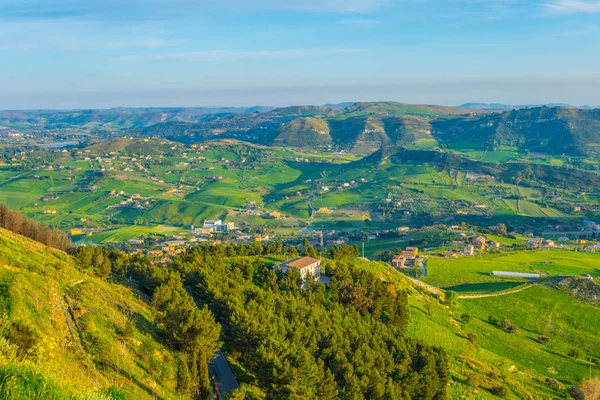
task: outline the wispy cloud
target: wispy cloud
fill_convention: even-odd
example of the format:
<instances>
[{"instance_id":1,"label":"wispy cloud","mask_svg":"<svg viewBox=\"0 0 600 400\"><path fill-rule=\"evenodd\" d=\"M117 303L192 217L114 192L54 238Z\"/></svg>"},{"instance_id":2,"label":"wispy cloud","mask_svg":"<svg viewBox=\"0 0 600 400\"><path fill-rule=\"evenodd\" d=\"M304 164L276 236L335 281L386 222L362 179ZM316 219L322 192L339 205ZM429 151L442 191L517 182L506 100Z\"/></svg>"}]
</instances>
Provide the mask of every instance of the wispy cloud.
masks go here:
<instances>
[{"instance_id":1,"label":"wispy cloud","mask_svg":"<svg viewBox=\"0 0 600 400\"><path fill-rule=\"evenodd\" d=\"M310 48L308 49L292 49L270 50L215 50L184 52L177 52L151 55L147 56L129 56L119 58L123 60L167 61L174 60L189 60L212 61L229 60L252 59L270 59L293 58L300 58L321 56L334 55L341 55L359 53L365 51L365 49L342 48Z\"/></svg>"},{"instance_id":2,"label":"wispy cloud","mask_svg":"<svg viewBox=\"0 0 600 400\"><path fill-rule=\"evenodd\" d=\"M596 0L553 0L545 3L544 6L545 11L549 14L568 14L591 13L600 13L600 1Z\"/></svg>"},{"instance_id":3,"label":"wispy cloud","mask_svg":"<svg viewBox=\"0 0 600 400\"><path fill-rule=\"evenodd\" d=\"M44 18L67 19L116 19L120 20L137 19L163 19L181 15L188 15L196 13L205 13L211 10L241 10L282 11L352 14L373 12L392 5L395 0L219 0L106 0L100 1L84 0L57 0L50 2L46 0L0 0L0 19L33 19Z\"/></svg>"},{"instance_id":4,"label":"wispy cloud","mask_svg":"<svg viewBox=\"0 0 600 400\"><path fill-rule=\"evenodd\" d=\"M155 33L143 25L136 25L138 35L132 35L130 31L121 29L117 26L112 25L108 26L94 22L45 20L32 21L6 22L0 25L0 50L7 50L14 49L19 51L34 50L67 51L90 50L108 50L132 48L141 48L146 49L171 47L181 44L182 40L174 40L151 36Z\"/></svg>"}]
</instances>

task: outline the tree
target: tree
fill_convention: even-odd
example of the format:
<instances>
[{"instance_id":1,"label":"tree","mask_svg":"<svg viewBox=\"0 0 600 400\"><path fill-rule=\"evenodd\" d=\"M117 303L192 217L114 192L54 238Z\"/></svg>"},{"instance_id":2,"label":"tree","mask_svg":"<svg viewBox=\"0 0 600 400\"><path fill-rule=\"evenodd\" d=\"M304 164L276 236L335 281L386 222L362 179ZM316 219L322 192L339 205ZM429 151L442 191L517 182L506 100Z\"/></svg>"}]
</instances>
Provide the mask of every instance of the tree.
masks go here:
<instances>
[{"instance_id":1,"label":"tree","mask_svg":"<svg viewBox=\"0 0 600 400\"><path fill-rule=\"evenodd\" d=\"M444 304L450 307L454 306L457 300L458 300L458 296L456 292L449 290L451 291L446 291L446 295Z\"/></svg>"},{"instance_id":2,"label":"tree","mask_svg":"<svg viewBox=\"0 0 600 400\"><path fill-rule=\"evenodd\" d=\"M334 400L338 399L338 394L337 385L334 377L330 370L326 368L323 378L320 383L317 394L317 399L322 400Z\"/></svg>"},{"instance_id":3,"label":"tree","mask_svg":"<svg viewBox=\"0 0 600 400\"><path fill-rule=\"evenodd\" d=\"M501 324L501 326L505 329L509 329L512 325L510 321L511 320L505 319L504 319Z\"/></svg>"},{"instance_id":4,"label":"tree","mask_svg":"<svg viewBox=\"0 0 600 400\"><path fill-rule=\"evenodd\" d=\"M466 324L468 324L471 320L471 315L467 313L463 313L461 316L461 320Z\"/></svg>"},{"instance_id":5,"label":"tree","mask_svg":"<svg viewBox=\"0 0 600 400\"><path fill-rule=\"evenodd\" d=\"M184 289L178 275L172 275L167 282L157 288L152 299L152 304L157 312L156 322L174 348L188 352L195 351L202 351L206 354L214 354L218 348L218 343L221 327L215 320L213 315L206 306L200 309L196 305L194 301Z\"/></svg>"},{"instance_id":6,"label":"tree","mask_svg":"<svg viewBox=\"0 0 600 400\"><path fill-rule=\"evenodd\" d=\"M177 384L176 389L179 394L186 395L190 393L191 387L191 379L190 372L188 367L187 362L183 355L177 358L177 377L176 375Z\"/></svg>"},{"instance_id":7,"label":"tree","mask_svg":"<svg viewBox=\"0 0 600 400\"><path fill-rule=\"evenodd\" d=\"M206 400L210 398L211 390L211 386L208 368L208 360L203 350L199 350L196 358L197 366L197 371L198 375L197 379L198 385L198 400Z\"/></svg>"},{"instance_id":8,"label":"tree","mask_svg":"<svg viewBox=\"0 0 600 400\"><path fill-rule=\"evenodd\" d=\"M505 224L503 223L501 223L496 226L496 231L498 235L502 236L506 236L507 234L507 228Z\"/></svg>"},{"instance_id":9,"label":"tree","mask_svg":"<svg viewBox=\"0 0 600 400\"><path fill-rule=\"evenodd\" d=\"M488 318L488 322L494 325L498 325L499 323L499 319L492 315L489 315Z\"/></svg>"}]
</instances>

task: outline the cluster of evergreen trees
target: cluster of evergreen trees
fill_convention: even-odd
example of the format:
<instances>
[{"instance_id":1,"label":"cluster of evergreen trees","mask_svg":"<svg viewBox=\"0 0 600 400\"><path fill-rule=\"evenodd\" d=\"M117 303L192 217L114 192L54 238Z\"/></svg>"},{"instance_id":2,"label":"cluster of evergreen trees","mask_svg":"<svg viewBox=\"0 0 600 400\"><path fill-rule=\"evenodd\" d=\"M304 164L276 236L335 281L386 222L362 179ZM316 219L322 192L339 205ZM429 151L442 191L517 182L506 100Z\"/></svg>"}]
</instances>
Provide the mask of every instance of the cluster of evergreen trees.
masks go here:
<instances>
[{"instance_id":1,"label":"cluster of evergreen trees","mask_svg":"<svg viewBox=\"0 0 600 400\"><path fill-rule=\"evenodd\" d=\"M197 247L174 261L171 270L179 273L198 304L207 305L223 328L222 337L227 351L235 357L246 370L248 382L262 388L270 399L445 399L448 374L446 355L442 349L428 346L417 340L407 338L408 309L406 295L371 273L354 269L350 261L338 260L328 262L326 273L332 278L329 288L318 282L305 290L299 289L300 277L296 270L283 274L267 267L256 257L222 257L223 247ZM341 254L354 253L353 247L339 250Z\"/></svg>"},{"instance_id":2,"label":"cluster of evergreen trees","mask_svg":"<svg viewBox=\"0 0 600 400\"><path fill-rule=\"evenodd\" d=\"M353 267L352 262L358 251L354 246L338 246L326 254L336 258L324 260L324 271L332 279L327 287L318 281L301 289L302 280L297 270L293 269L286 274L266 266L256 254L283 252L288 257L304 255L316 256L316 250L305 242L302 251L275 243L271 249L259 244L241 247L235 245L199 246L174 259L171 265L155 264L151 258L140 254L127 256L117 251L109 252L102 248L82 247L74 254L80 265L101 277L107 269L117 281L126 276L136 281L141 289L151 296L156 315L155 322L166 343L180 354L178 361L177 386L180 394L198 399L211 398L210 380L208 376L208 364L222 343L226 352L234 357L245 370L241 380L261 388L270 400L281 399L349 399L445 399L448 380L448 368L445 351L406 336L409 314L406 294L373 274ZM236 249L250 255L238 256Z\"/></svg>"},{"instance_id":3,"label":"cluster of evergreen trees","mask_svg":"<svg viewBox=\"0 0 600 400\"><path fill-rule=\"evenodd\" d=\"M33 220L20 214L19 212L9 209L5 204L0 204L0 227L29 238L59 250L70 252L73 246L72 242L66 234L56 229L53 229L48 226Z\"/></svg>"}]
</instances>

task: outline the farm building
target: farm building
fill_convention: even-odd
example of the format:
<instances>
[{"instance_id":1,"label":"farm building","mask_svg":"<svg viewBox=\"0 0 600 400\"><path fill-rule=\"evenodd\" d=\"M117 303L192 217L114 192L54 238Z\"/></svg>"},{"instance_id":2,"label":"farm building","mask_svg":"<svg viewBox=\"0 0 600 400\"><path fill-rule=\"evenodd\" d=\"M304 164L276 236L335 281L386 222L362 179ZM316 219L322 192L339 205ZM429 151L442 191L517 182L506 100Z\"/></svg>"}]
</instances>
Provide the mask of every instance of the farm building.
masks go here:
<instances>
[{"instance_id":1,"label":"farm building","mask_svg":"<svg viewBox=\"0 0 600 400\"><path fill-rule=\"evenodd\" d=\"M405 268L406 266L406 259L404 256L400 255L394 255L394 256L391 263L394 268Z\"/></svg>"},{"instance_id":2,"label":"farm building","mask_svg":"<svg viewBox=\"0 0 600 400\"><path fill-rule=\"evenodd\" d=\"M465 255L471 256L474 255L474 246L472 245L468 245L464 247L464 251Z\"/></svg>"},{"instance_id":3,"label":"farm building","mask_svg":"<svg viewBox=\"0 0 600 400\"><path fill-rule=\"evenodd\" d=\"M403 255L406 259L411 260L412 260L418 257L418 248L416 247L408 247L403 251Z\"/></svg>"},{"instance_id":4,"label":"farm building","mask_svg":"<svg viewBox=\"0 0 600 400\"><path fill-rule=\"evenodd\" d=\"M514 277L532 279L539 279L540 277L538 274L526 273L511 272L501 271L493 271L493 276L500 277Z\"/></svg>"},{"instance_id":5,"label":"farm building","mask_svg":"<svg viewBox=\"0 0 600 400\"><path fill-rule=\"evenodd\" d=\"M473 244L475 248L480 249L485 249L485 248L487 245L487 239L483 236L479 236L473 240Z\"/></svg>"}]
</instances>

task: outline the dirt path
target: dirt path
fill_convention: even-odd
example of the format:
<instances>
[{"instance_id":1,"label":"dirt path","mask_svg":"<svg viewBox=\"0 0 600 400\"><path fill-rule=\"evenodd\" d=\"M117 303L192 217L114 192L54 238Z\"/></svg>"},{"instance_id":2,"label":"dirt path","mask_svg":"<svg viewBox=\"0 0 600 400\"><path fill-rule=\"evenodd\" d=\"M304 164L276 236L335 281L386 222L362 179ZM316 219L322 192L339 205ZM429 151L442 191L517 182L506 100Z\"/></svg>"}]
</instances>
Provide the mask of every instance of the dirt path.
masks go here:
<instances>
[{"instance_id":1,"label":"dirt path","mask_svg":"<svg viewBox=\"0 0 600 400\"><path fill-rule=\"evenodd\" d=\"M491 293L476 295L459 295L458 298L461 299L472 299L483 298L494 297L513 294L523 291L532 287L537 286L537 284L525 284L522 286L520 286L514 289L503 291Z\"/></svg>"}]
</instances>

